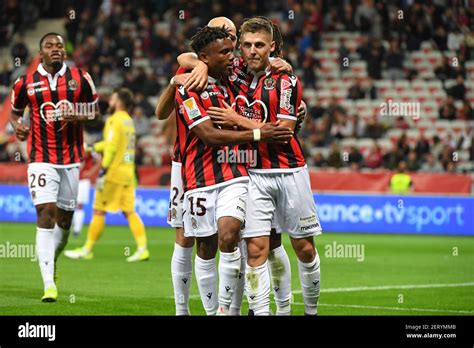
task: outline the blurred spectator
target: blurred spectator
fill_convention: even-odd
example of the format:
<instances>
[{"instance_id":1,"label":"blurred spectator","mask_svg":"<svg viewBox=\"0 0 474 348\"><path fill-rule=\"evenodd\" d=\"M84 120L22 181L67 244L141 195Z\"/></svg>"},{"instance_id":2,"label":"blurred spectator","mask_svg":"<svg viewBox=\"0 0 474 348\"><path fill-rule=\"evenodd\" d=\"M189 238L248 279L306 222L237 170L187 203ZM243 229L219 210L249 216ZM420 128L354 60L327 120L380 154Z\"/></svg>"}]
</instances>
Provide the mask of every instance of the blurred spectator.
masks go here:
<instances>
[{"instance_id":1,"label":"blurred spectator","mask_svg":"<svg viewBox=\"0 0 474 348\"><path fill-rule=\"evenodd\" d=\"M358 148L354 146L351 146L348 158L348 163L352 171L357 171L362 167L363 161L363 157Z\"/></svg>"},{"instance_id":2,"label":"blurred spectator","mask_svg":"<svg viewBox=\"0 0 474 348\"><path fill-rule=\"evenodd\" d=\"M380 39L375 39L372 41L372 45L370 45L370 50L367 59L367 70L369 77L377 80L381 79L382 63L384 60L385 50L382 45Z\"/></svg>"},{"instance_id":3,"label":"blurred spectator","mask_svg":"<svg viewBox=\"0 0 474 348\"><path fill-rule=\"evenodd\" d=\"M383 164L383 152L379 144L377 143L376 142L375 146L371 147L369 153L365 159L365 166L371 169L375 169L380 168Z\"/></svg>"},{"instance_id":4,"label":"blurred spectator","mask_svg":"<svg viewBox=\"0 0 474 348\"><path fill-rule=\"evenodd\" d=\"M303 69L303 83L305 88L311 88L316 89L316 78L315 69L320 66L319 62L313 55L313 49L310 47L308 47L305 52L302 65Z\"/></svg>"},{"instance_id":5,"label":"blurred spectator","mask_svg":"<svg viewBox=\"0 0 474 348\"><path fill-rule=\"evenodd\" d=\"M368 120L364 133L364 137L375 139L378 139L382 137L384 133L384 129L382 125L379 123L378 119L377 114L375 114Z\"/></svg>"},{"instance_id":6,"label":"blurred spectator","mask_svg":"<svg viewBox=\"0 0 474 348\"><path fill-rule=\"evenodd\" d=\"M399 47L397 39L391 39L389 49L385 56L385 61L387 72L388 78L392 80L402 79L406 77L405 76L403 69L404 54L401 51Z\"/></svg>"},{"instance_id":7,"label":"blurred spectator","mask_svg":"<svg viewBox=\"0 0 474 348\"><path fill-rule=\"evenodd\" d=\"M473 127L469 126L463 130L460 137L459 138L458 143L456 147L457 149L468 150L470 149L473 141L474 135Z\"/></svg>"},{"instance_id":8,"label":"blurred spectator","mask_svg":"<svg viewBox=\"0 0 474 348\"><path fill-rule=\"evenodd\" d=\"M470 102L467 100L463 100L463 104L461 109L459 111L459 117L457 118L464 120L473 121L474 119L474 110L471 106Z\"/></svg>"},{"instance_id":9,"label":"blurred spectator","mask_svg":"<svg viewBox=\"0 0 474 348\"><path fill-rule=\"evenodd\" d=\"M142 108L138 106L135 106L133 112L133 119L135 127L135 131L137 138L138 138L149 133L150 129L150 123L147 117L146 117Z\"/></svg>"},{"instance_id":10,"label":"blurred spectator","mask_svg":"<svg viewBox=\"0 0 474 348\"><path fill-rule=\"evenodd\" d=\"M349 122L348 121L346 115L339 110L336 110L334 116L335 120L332 125L331 128L330 133L333 138L339 139L343 139L343 138L352 136L354 131L353 125Z\"/></svg>"},{"instance_id":11,"label":"blurred spectator","mask_svg":"<svg viewBox=\"0 0 474 348\"><path fill-rule=\"evenodd\" d=\"M423 158L424 155L430 152L430 145L428 139L422 134L418 140L415 146L415 150L418 157L419 158Z\"/></svg>"},{"instance_id":12,"label":"blurred spectator","mask_svg":"<svg viewBox=\"0 0 474 348\"><path fill-rule=\"evenodd\" d=\"M453 96L449 95L445 103L441 105L441 106L439 110L439 117L440 119L451 120L455 120L456 118L456 108L454 102Z\"/></svg>"},{"instance_id":13,"label":"blurred spectator","mask_svg":"<svg viewBox=\"0 0 474 348\"><path fill-rule=\"evenodd\" d=\"M464 100L466 92L466 88L464 84L464 80L463 75L459 74L456 79L456 84L449 89L448 91L448 95L452 96L454 99L459 100Z\"/></svg>"},{"instance_id":14,"label":"blurred spectator","mask_svg":"<svg viewBox=\"0 0 474 348\"><path fill-rule=\"evenodd\" d=\"M367 95L369 98L373 100L378 98L377 89L375 85L374 84L373 79L369 78L368 79L367 86L365 90L365 94L367 98Z\"/></svg>"},{"instance_id":15,"label":"blurred spectator","mask_svg":"<svg viewBox=\"0 0 474 348\"><path fill-rule=\"evenodd\" d=\"M338 169L342 167L342 160L339 148L336 142L331 143L330 152L327 160L329 167L333 167Z\"/></svg>"},{"instance_id":16,"label":"blurred spectator","mask_svg":"<svg viewBox=\"0 0 474 348\"><path fill-rule=\"evenodd\" d=\"M394 126L396 129L400 129L405 130L409 128L409 125L403 116L399 116L395 121Z\"/></svg>"},{"instance_id":17,"label":"blurred spectator","mask_svg":"<svg viewBox=\"0 0 474 348\"><path fill-rule=\"evenodd\" d=\"M24 37L21 35L17 35L15 42L11 49L11 54L13 61L14 65L17 66L20 64L23 65L27 63L28 55L29 57L29 52L24 40Z\"/></svg>"},{"instance_id":18,"label":"blurred spectator","mask_svg":"<svg viewBox=\"0 0 474 348\"><path fill-rule=\"evenodd\" d=\"M448 56L444 56L443 59L442 65L439 66L434 69L435 74L437 78L443 81L447 80L448 79L452 79L456 77L456 70L452 65L452 61Z\"/></svg>"},{"instance_id":19,"label":"blurred spectator","mask_svg":"<svg viewBox=\"0 0 474 348\"><path fill-rule=\"evenodd\" d=\"M142 92L137 92L135 95L135 99L134 101L136 106L140 107L143 111L144 115L148 118L154 117L155 110L153 106L149 103L145 96Z\"/></svg>"},{"instance_id":20,"label":"blurred spectator","mask_svg":"<svg viewBox=\"0 0 474 348\"><path fill-rule=\"evenodd\" d=\"M328 165L328 161L324 158L322 154L318 152L319 153L316 153L313 159L313 165L317 167L327 167Z\"/></svg>"},{"instance_id":21,"label":"blurred spectator","mask_svg":"<svg viewBox=\"0 0 474 348\"><path fill-rule=\"evenodd\" d=\"M411 150L408 154L406 162L407 168L410 171L418 171L420 168L420 161L418 157L417 153L415 150Z\"/></svg>"},{"instance_id":22,"label":"blurred spectator","mask_svg":"<svg viewBox=\"0 0 474 348\"><path fill-rule=\"evenodd\" d=\"M362 0L360 4L358 5L356 10L354 19L356 27L364 33L370 32L372 28L372 22L377 14L377 12L374 7L374 3L373 0Z\"/></svg>"},{"instance_id":23,"label":"blurred spectator","mask_svg":"<svg viewBox=\"0 0 474 348\"><path fill-rule=\"evenodd\" d=\"M421 169L422 172L435 173L439 173L443 171L443 167L442 166L435 158L432 153L427 153L425 157L425 162L422 164Z\"/></svg>"},{"instance_id":24,"label":"blurred spectator","mask_svg":"<svg viewBox=\"0 0 474 348\"><path fill-rule=\"evenodd\" d=\"M347 98L352 100L363 99L365 95L361 85L361 81L358 77L356 80L355 78L353 84L349 87L348 91L348 95Z\"/></svg>"},{"instance_id":25,"label":"blurred spectator","mask_svg":"<svg viewBox=\"0 0 474 348\"><path fill-rule=\"evenodd\" d=\"M309 108L309 113L311 117L311 118L315 120L320 118L325 114L326 110L327 109L323 107L322 102L320 98L316 98L316 104L313 106Z\"/></svg>"}]
</instances>

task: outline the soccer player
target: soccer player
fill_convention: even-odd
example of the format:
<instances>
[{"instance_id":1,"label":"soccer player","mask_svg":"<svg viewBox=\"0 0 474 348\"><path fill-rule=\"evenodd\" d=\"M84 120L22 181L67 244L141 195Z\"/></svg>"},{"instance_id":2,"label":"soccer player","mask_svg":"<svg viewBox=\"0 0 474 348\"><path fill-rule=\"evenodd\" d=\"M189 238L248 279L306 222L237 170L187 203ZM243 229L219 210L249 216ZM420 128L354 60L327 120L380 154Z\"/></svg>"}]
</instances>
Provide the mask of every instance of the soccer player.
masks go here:
<instances>
[{"instance_id":1,"label":"soccer player","mask_svg":"<svg viewBox=\"0 0 474 348\"><path fill-rule=\"evenodd\" d=\"M27 140L29 157L28 172L28 186L37 214L36 243L37 254L44 287L43 302L53 302L57 300L56 271L57 259L67 243L78 193L79 167L83 157L83 127L82 122L98 117L97 98L95 87L90 75L81 69L66 66L64 60L66 56L64 40L60 34L47 32L39 41L41 62L36 71L22 76L15 81L11 97L12 105L11 122L17 137L21 141ZM22 121L22 116L27 105L30 110L30 124L28 128Z\"/></svg>"},{"instance_id":2,"label":"soccer player","mask_svg":"<svg viewBox=\"0 0 474 348\"><path fill-rule=\"evenodd\" d=\"M76 237L80 235L84 222L85 217L85 213L83 207L84 205L89 203L90 195L90 191L91 181L92 177L100 167L100 160L95 156L99 157L95 153L85 147L85 155L84 160L80 168L80 178L79 185L77 202L77 206L73 216L72 224L73 228L73 236Z\"/></svg>"},{"instance_id":3,"label":"soccer player","mask_svg":"<svg viewBox=\"0 0 474 348\"><path fill-rule=\"evenodd\" d=\"M109 103L109 111L112 115L107 119L104 129L104 140L94 145L94 150L103 154L101 169L96 184L96 191L93 209L93 216L90 224L86 243L83 247L64 252L66 256L72 259L85 259L89 260L93 258L93 247L100 237L105 227L105 212L121 211L127 219L137 245L137 250L133 255L127 258L127 262L132 262L148 260L150 256L147 246L147 239L144 225L140 217L135 210L135 166L134 162L135 152L135 131L133 120L128 112L133 105L133 94L128 88L120 88L112 94Z\"/></svg>"},{"instance_id":4,"label":"soccer player","mask_svg":"<svg viewBox=\"0 0 474 348\"><path fill-rule=\"evenodd\" d=\"M277 308L276 315L291 315L291 268L288 255L281 242L281 234L276 233L276 229L272 228L270 236L270 253L268 263L270 267L270 272L273 285L273 290ZM184 53L178 57L178 62L188 68L193 68L193 71L186 80L185 88L194 89L198 89L205 85L203 78L207 78L207 66L192 53ZM287 71L292 71L292 66L282 59L282 54L283 40L278 26L265 17L257 17L268 22L273 27L273 38L275 42L275 50L271 53L270 64L273 70L278 72ZM231 315L239 315L242 301L244 282L244 276L246 261L242 258L241 272L238 284L232 300L231 311ZM248 78L248 73L244 59L241 57L234 61L234 67L233 76L235 76L234 84L237 86ZM209 26L214 26L219 27L223 26L231 31L231 38L234 39L236 30L235 26L231 20L225 17L218 17L213 19L209 22ZM302 122L306 112L305 104L302 100L298 111L298 123ZM219 118L219 114L215 114L212 112L208 113L216 123L224 121ZM246 247L245 242L241 241L239 245L242 255L246 255ZM234 88L234 93L238 94L240 89ZM233 40L235 49L236 40Z\"/></svg>"},{"instance_id":5,"label":"soccer player","mask_svg":"<svg viewBox=\"0 0 474 348\"><path fill-rule=\"evenodd\" d=\"M203 304L208 315L228 315L230 305L240 269L241 254L238 247L241 225L244 219L248 179L245 164L237 160L225 159L222 153L239 153L237 145L259 140L285 142L292 137L292 131L275 123L265 124L262 128L242 132L220 129L213 125L206 111L211 106L223 106L226 100L231 103L232 97L227 91L224 78L232 72L233 60L233 46L227 30L219 28L204 27L192 39L191 46L201 60L208 65L209 76L207 89L199 94L180 87L176 93L178 116L178 136L182 162L182 174L184 191L183 214L185 236L195 237L197 242L197 253L195 261L195 273ZM219 295L217 300L215 295L217 291L217 276L215 260L218 245L220 250L219 273ZM215 229L217 221L218 237Z\"/></svg>"},{"instance_id":6,"label":"soccer player","mask_svg":"<svg viewBox=\"0 0 474 348\"><path fill-rule=\"evenodd\" d=\"M247 204L246 225L243 231L243 237L247 243L248 254L246 274L246 290L250 306L255 315L269 315L270 276L268 271L267 262L269 254L269 235L273 223L279 233L288 232L297 257L299 274L306 315L316 315L319 297L320 281L319 256L315 248L313 236L322 233L310 186L308 170L297 138L293 137L289 143L284 145L253 143L253 147L258 150L257 166L249 169L250 184ZM297 120L296 111L301 98L301 87L297 77L289 73L272 73L269 64L269 57L275 46L272 27L268 22L260 18L253 18L244 22L241 27L241 50L251 76L242 82L235 77L229 78L240 92L235 101L236 110L244 116L253 118L258 123L279 120L286 126L294 128ZM218 115L225 115L233 118L240 127L247 128L248 122L244 124L239 122L234 110L227 105L225 109L211 109L209 113L217 112Z\"/></svg>"}]
</instances>

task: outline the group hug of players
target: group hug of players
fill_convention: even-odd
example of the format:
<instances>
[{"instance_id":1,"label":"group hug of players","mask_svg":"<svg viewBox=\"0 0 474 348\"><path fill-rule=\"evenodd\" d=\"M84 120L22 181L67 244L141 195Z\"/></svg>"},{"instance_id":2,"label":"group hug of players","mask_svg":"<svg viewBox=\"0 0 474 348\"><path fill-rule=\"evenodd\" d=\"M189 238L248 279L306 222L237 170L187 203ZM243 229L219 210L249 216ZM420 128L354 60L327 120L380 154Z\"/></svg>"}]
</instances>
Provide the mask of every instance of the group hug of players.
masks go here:
<instances>
[{"instance_id":1,"label":"group hug of players","mask_svg":"<svg viewBox=\"0 0 474 348\"><path fill-rule=\"evenodd\" d=\"M158 118L176 117L177 136L173 156L168 222L176 229L176 239L171 264L176 310L176 315L189 315L189 295L192 273L192 250L196 243L194 271L204 309L208 315L239 315L245 289L251 313L258 315L270 315L270 293L272 287L278 315L291 315L291 269L288 256L281 242L281 233L288 233L298 260L298 271L306 315L316 315L320 289L320 261L312 237L322 233L310 185L308 169L295 133L295 126L304 111L301 86L290 65L280 58L282 42L278 27L262 16L246 20L240 27L240 57L235 57L237 31L233 22L223 16L213 19L190 40L194 53L184 53L178 59L180 68L158 100L156 114ZM49 35L40 42L42 61L37 71L16 81L12 95L12 124L20 140L28 139L30 158L28 170L30 192L37 211L37 253L45 289L44 302L56 301L55 262L66 245L77 195L78 167L83 157L82 117L61 117L52 121L44 117L44 110L57 107L60 100L96 102L95 88L88 74L78 69L67 67L57 55L64 56L64 47L59 47L59 54L48 51L47 42L62 46L61 36ZM127 112L131 94L121 89L113 93L110 104L113 114L107 121L103 143L93 149L104 152L94 205L94 213L85 247L67 252L70 258L91 258L91 248L104 229L104 212L121 210L127 217L138 247L131 261L149 258L144 226L130 202L134 203L133 174L134 134L133 123ZM21 122L23 110L28 103L31 111L29 128ZM43 187L31 185L31 174L43 176ZM218 248L220 253L218 267L215 259ZM50 103L44 106L45 95Z\"/></svg>"}]
</instances>

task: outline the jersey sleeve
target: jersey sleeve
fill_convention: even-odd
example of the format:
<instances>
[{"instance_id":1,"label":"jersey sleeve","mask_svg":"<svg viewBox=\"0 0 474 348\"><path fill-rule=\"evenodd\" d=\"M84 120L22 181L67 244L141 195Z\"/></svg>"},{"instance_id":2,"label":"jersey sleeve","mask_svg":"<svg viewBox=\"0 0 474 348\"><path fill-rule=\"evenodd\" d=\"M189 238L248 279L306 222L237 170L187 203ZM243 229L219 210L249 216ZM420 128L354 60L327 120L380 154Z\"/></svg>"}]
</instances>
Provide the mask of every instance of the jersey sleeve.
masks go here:
<instances>
[{"instance_id":1,"label":"jersey sleeve","mask_svg":"<svg viewBox=\"0 0 474 348\"><path fill-rule=\"evenodd\" d=\"M26 76L21 76L14 83L11 95L11 107L13 111L17 112L21 112L25 109L29 102L27 94L26 83Z\"/></svg>"},{"instance_id":2,"label":"jersey sleeve","mask_svg":"<svg viewBox=\"0 0 474 348\"><path fill-rule=\"evenodd\" d=\"M95 85L90 75L86 71L80 70L81 77L82 83L82 88L81 93L82 101L90 103L96 103L98 100L98 98L96 90Z\"/></svg>"},{"instance_id":3,"label":"jersey sleeve","mask_svg":"<svg viewBox=\"0 0 474 348\"><path fill-rule=\"evenodd\" d=\"M297 109L301 102L302 94L302 90L301 85L298 79L295 75L285 73L280 75L280 78L278 82L278 92L279 102L277 106L277 118L284 119L288 119L293 121L297 121Z\"/></svg>"},{"instance_id":4,"label":"jersey sleeve","mask_svg":"<svg viewBox=\"0 0 474 348\"><path fill-rule=\"evenodd\" d=\"M197 93L184 90L184 87L179 87L176 92L176 98L178 105L180 113L183 117L187 126L190 130L197 125L207 120L210 120L210 118L207 114L206 110L203 105L202 101Z\"/></svg>"}]
</instances>

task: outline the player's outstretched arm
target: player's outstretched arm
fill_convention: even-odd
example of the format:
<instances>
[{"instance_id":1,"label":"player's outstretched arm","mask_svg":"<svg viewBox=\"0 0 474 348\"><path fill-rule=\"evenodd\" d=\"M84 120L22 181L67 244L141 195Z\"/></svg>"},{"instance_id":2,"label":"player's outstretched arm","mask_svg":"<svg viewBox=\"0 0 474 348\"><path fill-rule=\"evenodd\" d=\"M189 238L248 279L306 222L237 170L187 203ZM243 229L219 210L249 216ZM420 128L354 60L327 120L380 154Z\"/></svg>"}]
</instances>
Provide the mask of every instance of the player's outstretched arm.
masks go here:
<instances>
[{"instance_id":1,"label":"player's outstretched arm","mask_svg":"<svg viewBox=\"0 0 474 348\"><path fill-rule=\"evenodd\" d=\"M200 91L204 90L207 86L208 76L208 67L205 63L198 59L197 55L194 53L188 52L182 54L178 56L177 60L179 65L183 68L187 70L192 70L189 77L188 81L184 85L187 90L194 91Z\"/></svg>"},{"instance_id":2,"label":"player's outstretched arm","mask_svg":"<svg viewBox=\"0 0 474 348\"><path fill-rule=\"evenodd\" d=\"M20 114L20 112L12 111L11 113L10 122L15 132L16 136L18 140L23 141L27 139L29 132L29 127L22 123L22 119L21 118L23 115L23 110Z\"/></svg>"},{"instance_id":3,"label":"player's outstretched arm","mask_svg":"<svg viewBox=\"0 0 474 348\"><path fill-rule=\"evenodd\" d=\"M283 127L277 122L264 124L263 128L243 131L221 130L217 129L210 120L205 120L191 129L207 146L212 146L235 145L248 143L258 141L274 142L284 144L288 142L293 135L293 131L289 128Z\"/></svg>"}]
</instances>

